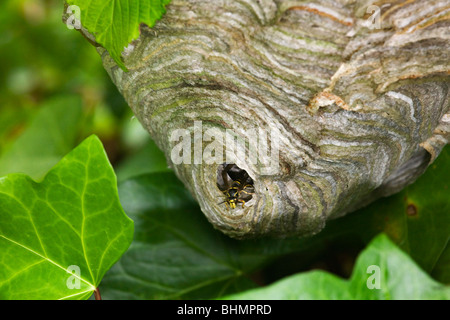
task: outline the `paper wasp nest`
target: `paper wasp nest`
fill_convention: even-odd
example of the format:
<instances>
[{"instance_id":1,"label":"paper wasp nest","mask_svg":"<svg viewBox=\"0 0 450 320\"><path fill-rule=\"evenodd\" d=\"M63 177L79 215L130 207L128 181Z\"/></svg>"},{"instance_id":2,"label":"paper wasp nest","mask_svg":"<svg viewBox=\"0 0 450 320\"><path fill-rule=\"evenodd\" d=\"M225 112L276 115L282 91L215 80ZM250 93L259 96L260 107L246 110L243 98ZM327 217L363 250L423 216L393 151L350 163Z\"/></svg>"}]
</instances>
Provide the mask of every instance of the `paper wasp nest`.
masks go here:
<instances>
[{"instance_id":1,"label":"paper wasp nest","mask_svg":"<svg viewBox=\"0 0 450 320\"><path fill-rule=\"evenodd\" d=\"M449 0L407 1L366 1L344 0L324 1L240 0L172 0L165 15L152 29L142 25L140 38L127 48L123 56L128 72L121 71L103 48L99 48L106 69L134 112L166 155L169 164L197 200L207 218L216 228L233 237L312 235L320 231L328 220L344 215L380 197L395 193L416 179L436 157L449 139L450 5ZM230 184L245 171L251 179L247 197L232 208L225 202L230 197L244 199L240 188L230 189ZM235 164L232 175L222 171L229 164Z\"/></svg>"}]
</instances>

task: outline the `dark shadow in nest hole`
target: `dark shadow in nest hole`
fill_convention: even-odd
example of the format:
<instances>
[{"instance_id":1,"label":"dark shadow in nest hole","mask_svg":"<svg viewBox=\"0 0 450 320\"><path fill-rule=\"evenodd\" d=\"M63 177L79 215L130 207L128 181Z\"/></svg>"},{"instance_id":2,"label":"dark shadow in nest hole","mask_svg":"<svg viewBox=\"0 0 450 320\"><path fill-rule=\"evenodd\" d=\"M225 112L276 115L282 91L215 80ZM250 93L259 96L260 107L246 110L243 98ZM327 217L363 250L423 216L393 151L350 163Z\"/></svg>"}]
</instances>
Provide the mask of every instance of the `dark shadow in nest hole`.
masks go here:
<instances>
[{"instance_id":1,"label":"dark shadow in nest hole","mask_svg":"<svg viewBox=\"0 0 450 320\"><path fill-rule=\"evenodd\" d=\"M233 164L224 163L218 167L217 176L217 186L223 193L226 199L220 203L225 203L227 207L233 209L240 204L244 207L245 203L251 200L255 192L253 180L246 171Z\"/></svg>"}]
</instances>

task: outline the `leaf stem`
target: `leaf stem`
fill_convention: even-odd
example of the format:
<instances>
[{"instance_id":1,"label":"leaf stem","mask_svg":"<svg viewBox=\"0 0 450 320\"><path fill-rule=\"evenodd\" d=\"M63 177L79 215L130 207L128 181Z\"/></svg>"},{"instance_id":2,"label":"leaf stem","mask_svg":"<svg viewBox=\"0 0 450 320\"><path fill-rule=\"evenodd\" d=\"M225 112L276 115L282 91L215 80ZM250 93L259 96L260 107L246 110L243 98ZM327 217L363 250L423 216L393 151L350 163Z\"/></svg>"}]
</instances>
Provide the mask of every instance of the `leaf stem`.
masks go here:
<instances>
[{"instance_id":1,"label":"leaf stem","mask_svg":"<svg viewBox=\"0 0 450 320\"><path fill-rule=\"evenodd\" d=\"M94 294L95 300L102 300L99 288L97 288L94 290Z\"/></svg>"}]
</instances>

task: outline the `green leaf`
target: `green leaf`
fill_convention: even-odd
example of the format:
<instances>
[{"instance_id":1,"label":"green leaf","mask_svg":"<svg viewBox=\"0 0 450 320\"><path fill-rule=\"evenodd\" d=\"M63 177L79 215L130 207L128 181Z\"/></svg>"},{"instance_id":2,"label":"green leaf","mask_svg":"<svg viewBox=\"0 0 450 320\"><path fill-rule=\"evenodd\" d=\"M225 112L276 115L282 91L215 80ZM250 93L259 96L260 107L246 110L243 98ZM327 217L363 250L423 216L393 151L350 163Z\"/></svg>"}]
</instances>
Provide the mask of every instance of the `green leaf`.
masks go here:
<instances>
[{"instance_id":1,"label":"green leaf","mask_svg":"<svg viewBox=\"0 0 450 320\"><path fill-rule=\"evenodd\" d=\"M373 240L358 258L352 276L349 280L345 280L323 271L315 271L303 273L288 277L264 288L250 290L242 293L226 296L225 299L355 299L361 300L372 299L380 300L389 299L395 300L416 299L450 299L450 289L434 281L411 260L409 256L395 246L386 235L382 234Z\"/></svg>"},{"instance_id":2,"label":"green leaf","mask_svg":"<svg viewBox=\"0 0 450 320\"><path fill-rule=\"evenodd\" d=\"M427 172L397 196L403 196L402 203L407 232L407 244L401 245L422 268L428 272L432 272L438 260L444 251L450 239L450 203L449 199L450 189L450 171L448 170L450 163L450 146L447 145L433 164L428 168ZM446 266L450 268L450 264Z\"/></svg>"},{"instance_id":3,"label":"green leaf","mask_svg":"<svg viewBox=\"0 0 450 320\"><path fill-rule=\"evenodd\" d=\"M118 198L115 176L101 143L97 137L91 136L60 161L45 177L41 183L37 183L24 174L11 174L0 179L0 299L87 299L99 284L104 274L119 258L131 243L133 231L133 223L124 213Z\"/></svg>"},{"instance_id":4,"label":"green leaf","mask_svg":"<svg viewBox=\"0 0 450 320\"><path fill-rule=\"evenodd\" d=\"M440 282L450 285L450 246L448 243L446 248L440 257L433 270L432 273L433 278L434 278Z\"/></svg>"},{"instance_id":5,"label":"green leaf","mask_svg":"<svg viewBox=\"0 0 450 320\"><path fill-rule=\"evenodd\" d=\"M78 96L62 96L47 101L41 108L38 113L29 126L17 140L0 156L0 176L16 172L24 173L36 180L41 179L48 171L52 167L66 154L73 148L75 141L79 122L81 118L81 101Z\"/></svg>"},{"instance_id":6,"label":"green leaf","mask_svg":"<svg viewBox=\"0 0 450 320\"><path fill-rule=\"evenodd\" d=\"M101 286L102 296L108 299L146 299L209 298L254 287L254 283L243 277L255 264L244 265L235 247L240 242L229 238L212 228L203 215L197 205L181 182L171 173L162 172L144 175L119 183L119 195L125 211L135 221L135 234L133 242L129 249L114 267L106 274Z\"/></svg>"},{"instance_id":7,"label":"green leaf","mask_svg":"<svg viewBox=\"0 0 450 320\"><path fill-rule=\"evenodd\" d=\"M115 168L118 180L120 182L124 181L133 177L149 173L158 172L169 172L170 170L167 164L166 159L163 153L156 145L151 139L142 149L127 158L122 162Z\"/></svg>"},{"instance_id":8,"label":"green leaf","mask_svg":"<svg viewBox=\"0 0 450 320\"><path fill-rule=\"evenodd\" d=\"M82 24L89 32L95 36L96 41L104 47L115 61L122 69L126 70L125 66L121 58L121 54L125 48L135 39L139 38L139 27L140 23L144 23L151 27L160 19L165 12L165 7L171 0L136 0L132 1L124 0L67 0L67 3L79 6L81 15L80 19Z\"/></svg>"}]
</instances>

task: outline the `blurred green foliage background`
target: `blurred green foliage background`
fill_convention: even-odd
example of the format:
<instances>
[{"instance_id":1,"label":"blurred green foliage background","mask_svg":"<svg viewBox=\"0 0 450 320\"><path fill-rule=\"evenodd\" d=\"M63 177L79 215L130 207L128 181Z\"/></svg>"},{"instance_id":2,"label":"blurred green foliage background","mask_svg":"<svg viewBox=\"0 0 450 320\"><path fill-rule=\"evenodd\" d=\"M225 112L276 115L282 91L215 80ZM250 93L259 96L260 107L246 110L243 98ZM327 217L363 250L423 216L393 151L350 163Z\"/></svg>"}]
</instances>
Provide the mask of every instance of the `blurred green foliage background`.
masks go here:
<instances>
[{"instance_id":1,"label":"blurred green foliage background","mask_svg":"<svg viewBox=\"0 0 450 320\"><path fill-rule=\"evenodd\" d=\"M113 164L117 164L124 156L134 152L150 140L137 121L132 116L131 111L103 68L100 57L93 46L75 29L69 30L62 20L64 5L62 0L5 0L0 2L0 58L2 62L0 74L0 155L8 150L13 142L18 137L40 109L50 100L56 98L81 99L82 117L77 129L75 145L91 134L99 135Z\"/></svg>"}]
</instances>

